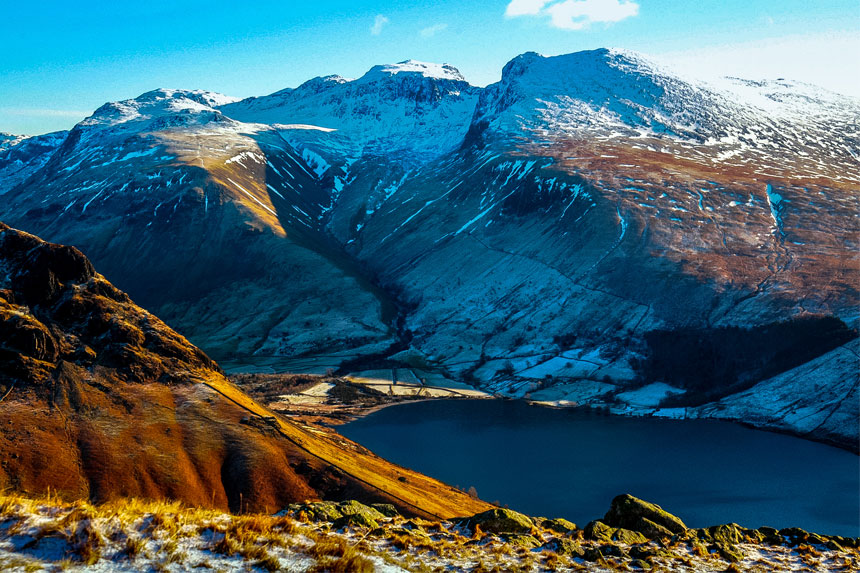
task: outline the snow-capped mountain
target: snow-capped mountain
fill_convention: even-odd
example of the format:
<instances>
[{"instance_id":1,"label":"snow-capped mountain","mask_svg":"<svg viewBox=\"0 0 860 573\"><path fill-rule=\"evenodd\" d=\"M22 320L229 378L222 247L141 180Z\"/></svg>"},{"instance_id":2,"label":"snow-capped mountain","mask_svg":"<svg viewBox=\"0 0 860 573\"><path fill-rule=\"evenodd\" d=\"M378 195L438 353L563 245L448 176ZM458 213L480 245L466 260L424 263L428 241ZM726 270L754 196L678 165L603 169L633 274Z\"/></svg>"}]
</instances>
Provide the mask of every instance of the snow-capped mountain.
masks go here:
<instances>
[{"instance_id":1,"label":"snow-capped mountain","mask_svg":"<svg viewBox=\"0 0 860 573\"><path fill-rule=\"evenodd\" d=\"M800 388L816 370L802 367L829 352L856 353L858 221L860 101L789 81L727 80L719 85L690 81L628 51L598 50L554 57L525 53L505 65L500 82L481 89L469 85L453 67L409 61L375 68L355 81L329 75L267 96L237 101L204 92L158 90L124 102L107 104L73 130L43 166L7 192L0 218L52 240L77 244L119 285L218 358L259 362L301 357L308 367L322 368L370 353L473 382L498 392L580 402L611 401L632 384L658 380L686 392L673 403L697 406L748 390L758 381L786 379ZM835 390L820 402L822 413L859 387L857 375L843 359L826 372ZM839 442L858 432L837 428L824 415L815 427L798 423L797 431ZM732 368L691 377L708 359ZM681 360L672 348L688 348Z\"/></svg>"},{"instance_id":2,"label":"snow-capped mountain","mask_svg":"<svg viewBox=\"0 0 860 573\"><path fill-rule=\"evenodd\" d=\"M351 80L336 76L314 78L295 89L283 90L267 96L245 100L219 108L225 115L244 122L276 124L301 146L310 131L335 132L332 136L339 144L338 153L353 160L363 155L401 156L401 160L424 159L436 157L457 147L462 141L480 91L467 83L459 71L449 65L439 65L408 60L397 64L375 66L359 79Z\"/></svg>"}]
</instances>

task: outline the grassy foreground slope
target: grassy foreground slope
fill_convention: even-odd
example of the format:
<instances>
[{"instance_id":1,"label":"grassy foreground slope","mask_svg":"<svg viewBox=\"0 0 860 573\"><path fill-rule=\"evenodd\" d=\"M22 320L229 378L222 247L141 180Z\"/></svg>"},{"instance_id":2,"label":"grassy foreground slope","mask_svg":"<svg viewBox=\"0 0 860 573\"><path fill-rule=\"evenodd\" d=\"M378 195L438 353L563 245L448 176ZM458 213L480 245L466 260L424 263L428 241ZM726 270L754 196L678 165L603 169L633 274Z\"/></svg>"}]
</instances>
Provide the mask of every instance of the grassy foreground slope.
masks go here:
<instances>
[{"instance_id":1,"label":"grassy foreground slope","mask_svg":"<svg viewBox=\"0 0 860 573\"><path fill-rule=\"evenodd\" d=\"M154 316L143 310L96 272L78 249L48 243L0 224L0 428L0 489L32 495L54 493L64 499L86 499L102 502L129 497L178 500L191 505L241 511L274 511L290 503L316 499L349 499L390 503L406 514L443 518L488 509L486 504L440 482L389 463L331 431L303 425L274 415L231 384L212 360Z\"/></svg>"},{"instance_id":2,"label":"grassy foreground slope","mask_svg":"<svg viewBox=\"0 0 860 573\"><path fill-rule=\"evenodd\" d=\"M419 571L528 572L537 571L781 571L858 570L858 539L815 535L796 528L780 530L764 527L753 530L730 524L688 530L680 519L647 502L625 495L616 497L605 517L581 528L566 520L529 517L509 510L495 509L472 516L440 521L404 517L388 505L366 506L354 501L296 504L275 515L250 514L235 515L209 509L182 507L180 503L150 502L130 499L94 506L84 502L62 503L55 499L30 499L17 496L0 496L0 569L12 571L246 571L371 572Z\"/></svg>"}]
</instances>

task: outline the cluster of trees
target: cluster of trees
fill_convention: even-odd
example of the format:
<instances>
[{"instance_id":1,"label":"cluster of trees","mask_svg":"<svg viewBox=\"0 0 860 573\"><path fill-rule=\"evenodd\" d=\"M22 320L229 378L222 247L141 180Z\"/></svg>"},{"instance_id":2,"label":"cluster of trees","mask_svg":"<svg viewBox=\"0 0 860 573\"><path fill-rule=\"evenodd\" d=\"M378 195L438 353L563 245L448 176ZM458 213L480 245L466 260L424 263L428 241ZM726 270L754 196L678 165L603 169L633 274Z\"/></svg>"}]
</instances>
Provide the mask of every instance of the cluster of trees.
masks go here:
<instances>
[{"instance_id":1,"label":"cluster of trees","mask_svg":"<svg viewBox=\"0 0 860 573\"><path fill-rule=\"evenodd\" d=\"M659 380L688 390L682 401L689 405L701 404L750 387L760 381L803 364L857 337L859 333L834 316L810 316L754 327L730 327L699 329L684 329L652 331L646 334L647 354L641 365L641 373L645 381Z\"/></svg>"}]
</instances>

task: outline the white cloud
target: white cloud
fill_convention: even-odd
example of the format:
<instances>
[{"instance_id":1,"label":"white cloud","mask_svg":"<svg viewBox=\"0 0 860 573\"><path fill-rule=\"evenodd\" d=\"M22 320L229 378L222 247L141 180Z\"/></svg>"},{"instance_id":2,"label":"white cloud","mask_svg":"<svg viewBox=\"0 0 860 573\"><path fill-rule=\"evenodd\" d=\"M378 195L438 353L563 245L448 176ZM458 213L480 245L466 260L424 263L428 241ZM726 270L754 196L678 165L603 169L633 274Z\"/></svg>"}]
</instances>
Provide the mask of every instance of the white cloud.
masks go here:
<instances>
[{"instance_id":1,"label":"white cloud","mask_svg":"<svg viewBox=\"0 0 860 573\"><path fill-rule=\"evenodd\" d=\"M527 15L538 15L542 9L551 0L511 0L506 9L505 13L506 17L513 17Z\"/></svg>"},{"instance_id":2,"label":"white cloud","mask_svg":"<svg viewBox=\"0 0 860 573\"><path fill-rule=\"evenodd\" d=\"M380 14L375 17L374 22L370 29L371 34L375 36L380 35L385 25L389 23L389 19L385 16Z\"/></svg>"},{"instance_id":3,"label":"white cloud","mask_svg":"<svg viewBox=\"0 0 860 573\"><path fill-rule=\"evenodd\" d=\"M448 24L444 23L440 23L423 29L420 32L420 36L426 38L433 37L438 33L443 31L448 28Z\"/></svg>"},{"instance_id":4,"label":"white cloud","mask_svg":"<svg viewBox=\"0 0 860 573\"><path fill-rule=\"evenodd\" d=\"M92 111L58 109L42 108L16 108L2 107L0 111L15 116L59 117L78 117L82 118L90 115Z\"/></svg>"},{"instance_id":5,"label":"white cloud","mask_svg":"<svg viewBox=\"0 0 860 573\"><path fill-rule=\"evenodd\" d=\"M530 16L548 16L553 27L569 30L583 29L593 23L614 23L636 15L639 11L639 4L633 0L511 0L506 9L505 17Z\"/></svg>"},{"instance_id":6,"label":"white cloud","mask_svg":"<svg viewBox=\"0 0 860 573\"><path fill-rule=\"evenodd\" d=\"M757 80L783 78L811 83L842 94L860 97L860 74L845 73L857 67L856 54L860 52L860 38L852 31L785 36L777 38L764 38L746 42L689 48L682 51L651 54L661 62L682 74L708 80L714 80L722 76L728 75Z\"/></svg>"}]
</instances>

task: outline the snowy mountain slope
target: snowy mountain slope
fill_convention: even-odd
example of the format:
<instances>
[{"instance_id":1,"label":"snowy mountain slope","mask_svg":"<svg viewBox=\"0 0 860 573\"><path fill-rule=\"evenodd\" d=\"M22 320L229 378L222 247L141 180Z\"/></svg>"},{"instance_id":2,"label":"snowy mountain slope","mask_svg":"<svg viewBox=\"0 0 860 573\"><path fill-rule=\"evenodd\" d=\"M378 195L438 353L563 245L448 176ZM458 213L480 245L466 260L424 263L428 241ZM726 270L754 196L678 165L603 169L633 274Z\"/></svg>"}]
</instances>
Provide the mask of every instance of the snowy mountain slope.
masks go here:
<instances>
[{"instance_id":1,"label":"snowy mountain slope","mask_svg":"<svg viewBox=\"0 0 860 573\"><path fill-rule=\"evenodd\" d=\"M756 82L729 78L718 86L689 81L626 51L598 50L554 57L524 54L506 65L500 82L483 89L470 87L454 68L414 62L375 67L357 81L325 76L268 96L232 102L208 93L161 90L105 106L75 128L45 166L9 193L0 217L51 239L82 245L112 279L218 357L251 362L267 357L305 357L330 366L357 354L401 352L448 374L514 396L553 386L586 400L607 399L655 376L685 390L691 406L741 392L761 379L794 369L856 337L858 293L859 101L788 81ZM666 333L694 334L730 353L720 359L738 366L708 392L687 385L684 369L666 370ZM775 332L788 333L771 346L769 358L747 355ZM762 371L760 361L777 364L779 371ZM688 369L702 361L689 355Z\"/></svg>"},{"instance_id":2,"label":"snowy mountain slope","mask_svg":"<svg viewBox=\"0 0 860 573\"><path fill-rule=\"evenodd\" d=\"M7 134L0 134L0 196L43 167L54 151L64 140L69 132L61 131L32 137L22 136L14 136Z\"/></svg>"},{"instance_id":3,"label":"snowy mountain slope","mask_svg":"<svg viewBox=\"0 0 860 573\"><path fill-rule=\"evenodd\" d=\"M9 148L19 143L27 137L27 136L11 134L11 133L0 132L0 151L4 151Z\"/></svg>"},{"instance_id":4,"label":"snowy mountain slope","mask_svg":"<svg viewBox=\"0 0 860 573\"><path fill-rule=\"evenodd\" d=\"M698 409L696 416L748 422L758 426L768 427L834 443L856 451L858 447L857 437L860 433L860 418L857 411L860 372L857 367L858 361L858 345L854 342L834 350L796 368L759 383L746 391L728 396L714 404L709 404Z\"/></svg>"},{"instance_id":5,"label":"snowy mountain slope","mask_svg":"<svg viewBox=\"0 0 860 573\"><path fill-rule=\"evenodd\" d=\"M519 395L553 384L596 385L607 400L643 377L643 365L664 360L649 335L667 329L697 329L727 339L726 348L737 349L740 370L704 395L690 388L690 400L709 399L753 383L755 358L745 357L733 326L763 333L786 320L792 333L804 328L796 318L835 314L856 329L858 296L858 167L848 151L856 142L857 101L824 92L787 97L768 83L755 87L757 97L779 99L770 113L726 92L663 75L639 58L604 50L551 58L526 54L507 66L501 82L483 91L466 140L460 150L407 174L356 176L352 189L363 183L366 198L373 182L394 190L372 208L339 200L329 223L334 233L413 309L405 321L414 349L455 377L466 377L492 390ZM780 355L800 356L806 343L802 336L777 342ZM827 333L823 349L833 349L857 331ZM782 369L797 366L797 362L776 360ZM834 369L827 384L843 383ZM690 368L702 359L691 354Z\"/></svg>"},{"instance_id":6,"label":"snowy mountain slope","mask_svg":"<svg viewBox=\"0 0 860 573\"><path fill-rule=\"evenodd\" d=\"M283 90L267 96L245 100L218 108L226 115L241 121L292 126L314 126L335 131L346 140L350 156L354 158L364 154L402 157L402 161L421 160L437 156L458 146L461 142L477 100L479 90L468 84L454 67L408 60L398 64L375 66L359 79L349 80L336 76L315 78L294 89ZM308 133L300 127L293 136L299 139Z\"/></svg>"},{"instance_id":7,"label":"snowy mountain slope","mask_svg":"<svg viewBox=\"0 0 860 573\"><path fill-rule=\"evenodd\" d=\"M41 171L10 193L1 209L9 221L80 246L112 279L219 358L253 355L355 352L359 349L374 351L389 344L389 327L383 320L382 304L356 269L340 255L340 249L321 235L318 220L329 200L312 168L274 129L232 121L207 104L228 101L217 94L158 89L133 100L107 104L78 125ZM327 319L319 320L318 308L330 308Z\"/></svg>"}]
</instances>

